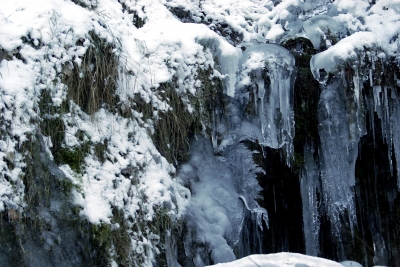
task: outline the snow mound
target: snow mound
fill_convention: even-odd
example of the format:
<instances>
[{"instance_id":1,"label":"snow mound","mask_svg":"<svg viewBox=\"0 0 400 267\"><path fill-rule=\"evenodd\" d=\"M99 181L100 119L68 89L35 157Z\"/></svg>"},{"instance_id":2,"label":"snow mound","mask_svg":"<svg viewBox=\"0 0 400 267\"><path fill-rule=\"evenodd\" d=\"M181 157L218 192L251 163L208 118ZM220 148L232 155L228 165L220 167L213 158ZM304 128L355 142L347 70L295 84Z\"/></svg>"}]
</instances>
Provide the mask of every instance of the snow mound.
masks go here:
<instances>
[{"instance_id":1,"label":"snow mound","mask_svg":"<svg viewBox=\"0 0 400 267\"><path fill-rule=\"evenodd\" d=\"M281 266L290 267L290 266L297 267L344 267L341 264L330 260L300 254L294 253L283 252L281 253L272 254L264 255L251 255L236 261L214 265L212 266L227 267L265 267L277 267Z\"/></svg>"}]
</instances>

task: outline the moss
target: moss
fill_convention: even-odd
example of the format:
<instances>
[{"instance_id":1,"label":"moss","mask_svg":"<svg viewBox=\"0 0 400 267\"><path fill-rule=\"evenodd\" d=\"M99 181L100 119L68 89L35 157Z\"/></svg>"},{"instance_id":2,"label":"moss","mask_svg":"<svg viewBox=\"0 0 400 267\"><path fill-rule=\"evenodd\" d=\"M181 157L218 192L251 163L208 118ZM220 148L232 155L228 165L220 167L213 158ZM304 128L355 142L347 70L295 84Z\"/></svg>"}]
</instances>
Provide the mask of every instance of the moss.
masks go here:
<instances>
[{"instance_id":1,"label":"moss","mask_svg":"<svg viewBox=\"0 0 400 267\"><path fill-rule=\"evenodd\" d=\"M162 96L172 108L167 112L159 114L159 120L156 122L154 135L152 137L157 148L160 152L169 162L177 164L187 159L187 152L189 148L189 138L192 133L193 125L195 122L193 114L190 114L186 108L186 106L182 101L181 97L176 93L174 85L171 83L164 83L159 88L163 91Z\"/></svg>"},{"instance_id":2,"label":"moss","mask_svg":"<svg viewBox=\"0 0 400 267\"><path fill-rule=\"evenodd\" d=\"M167 208L163 207L156 207L155 210L155 216L152 222L155 232L161 235L166 232L166 231L171 229L171 220L168 212L170 211Z\"/></svg>"},{"instance_id":3,"label":"moss","mask_svg":"<svg viewBox=\"0 0 400 267\"><path fill-rule=\"evenodd\" d=\"M170 105L171 109L167 112L159 112L159 119L155 124L155 132L152 138L157 148L164 157L171 163L177 164L188 159L189 140L196 134L201 132L205 135L210 135L212 127L212 113L216 107L224 106L222 92L222 83L220 79L212 76L213 71L211 68L205 69L199 68L197 74L196 78L200 80L202 85L197 91L195 96L189 94L184 96L180 95L176 92L177 83L176 79L168 83L164 83L160 85L161 97ZM153 111L148 107L144 110L146 115ZM188 103L194 110L191 112L188 111L187 107ZM182 100L186 97L185 104Z\"/></svg>"},{"instance_id":4,"label":"moss","mask_svg":"<svg viewBox=\"0 0 400 267\"><path fill-rule=\"evenodd\" d=\"M73 170L78 173L80 173L84 158L89 151L90 147L88 143L89 142L87 142L80 146L70 147L62 147L55 152L54 157L55 162L60 165L63 164L68 164L72 170Z\"/></svg>"},{"instance_id":5,"label":"moss","mask_svg":"<svg viewBox=\"0 0 400 267\"><path fill-rule=\"evenodd\" d=\"M111 239L114 246L115 255L113 257L116 262L121 266L130 266L131 258L131 239L128 233L129 228L124 217L124 211L114 208L113 211L113 223L118 223L119 227L111 232Z\"/></svg>"},{"instance_id":6,"label":"moss","mask_svg":"<svg viewBox=\"0 0 400 267\"><path fill-rule=\"evenodd\" d=\"M92 224L90 232L91 236L91 243L95 254L93 266L108 266L110 255L110 251L112 243L111 240L111 225L104 223L100 223L102 224L96 225Z\"/></svg>"},{"instance_id":7,"label":"moss","mask_svg":"<svg viewBox=\"0 0 400 267\"><path fill-rule=\"evenodd\" d=\"M298 37L287 40L281 45L289 50L295 58L297 70L296 80L294 86L294 110L295 124L294 151L294 158L292 162L292 170L295 174L299 174L304 165L304 144L312 144L316 145L319 141L318 128L318 107L320 91L320 85L314 78L310 69L310 62L311 58L316 52L310 40L302 37Z\"/></svg>"},{"instance_id":8,"label":"moss","mask_svg":"<svg viewBox=\"0 0 400 267\"><path fill-rule=\"evenodd\" d=\"M43 205L47 207L50 204L51 184L50 174L46 172L41 173L40 170L48 168L43 163L37 160L38 155L39 147L35 138L31 137L25 142L21 148L24 153L26 166L23 170L22 177L23 182L25 186L25 200L29 207L34 207L38 205ZM40 173L40 178L36 175Z\"/></svg>"},{"instance_id":9,"label":"moss","mask_svg":"<svg viewBox=\"0 0 400 267\"><path fill-rule=\"evenodd\" d=\"M114 52L116 45L107 42L106 40L99 37L93 32L90 33L90 39L91 43L82 59L82 62L80 67L75 64L69 77L65 72L62 80L68 87L68 96L88 114L92 114L98 110L101 107L114 111L118 99L115 93L118 70L119 58Z\"/></svg>"},{"instance_id":10,"label":"moss","mask_svg":"<svg viewBox=\"0 0 400 267\"><path fill-rule=\"evenodd\" d=\"M61 147L65 137L65 127L64 123L62 119L62 115L69 111L69 106L66 100L59 106L54 105L52 101L51 90L43 90L40 97L39 106L41 116L40 127L42 134L50 138L52 143L52 147L51 149L53 153Z\"/></svg>"},{"instance_id":11,"label":"moss","mask_svg":"<svg viewBox=\"0 0 400 267\"><path fill-rule=\"evenodd\" d=\"M196 111L198 111L198 116L199 120L198 127L209 127L206 129L206 134L209 135L212 129L212 113L216 107L224 107L223 92L223 86L222 81L218 78L212 76L213 70L210 66L209 68L205 69L198 69L198 74L197 78L201 81L202 85L195 98L193 99L196 101L194 105L196 107Z\"/></svg>"}]
</instances>

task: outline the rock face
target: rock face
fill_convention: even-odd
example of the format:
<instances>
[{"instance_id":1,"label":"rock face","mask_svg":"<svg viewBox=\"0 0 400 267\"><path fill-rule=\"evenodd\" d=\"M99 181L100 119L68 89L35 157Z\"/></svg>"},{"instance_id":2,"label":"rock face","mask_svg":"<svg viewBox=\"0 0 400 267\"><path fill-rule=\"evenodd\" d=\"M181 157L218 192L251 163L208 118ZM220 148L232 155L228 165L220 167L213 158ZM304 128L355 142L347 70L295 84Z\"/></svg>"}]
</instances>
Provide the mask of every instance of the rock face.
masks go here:
<instances>
[{"instance_id":1,"label":"rock face","mask_svg":"<svg viewBox=\"0 0 400 267\"><path fill-rule=\"evenodd\" d=\"M400 3L387 0L372 1L320 0L316 1L284 0L280 1L158 0L62 0L12 1L0 0L0 219L0 262L8 266L200 266L230 261L250 255L287 251L328 258L337 261L355 260L366 266L379 265L400 267L400 74L399 61Z\"/></svg>"}]
</instances>

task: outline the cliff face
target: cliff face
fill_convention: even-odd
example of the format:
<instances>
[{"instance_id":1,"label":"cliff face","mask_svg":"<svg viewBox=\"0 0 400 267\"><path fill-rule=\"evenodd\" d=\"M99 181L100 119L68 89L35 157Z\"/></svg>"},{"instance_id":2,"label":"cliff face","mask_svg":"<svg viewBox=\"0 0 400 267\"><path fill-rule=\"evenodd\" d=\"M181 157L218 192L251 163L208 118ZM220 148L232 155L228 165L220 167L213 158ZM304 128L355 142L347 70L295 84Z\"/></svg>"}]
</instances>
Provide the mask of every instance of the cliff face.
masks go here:
<instances>
[{"instance_id":1,"label":"cliff face","mask_svg":"<svg viewBox=\"0 0 400 267\"><path fill-rule=\"evenodd\" d=\"M399 61L400 3L396 1L316 1L286 0L280 1L160 0L63 0L11 1L0 0L0 234L0 261L10 266L199 266L229 261L252 254L288 251L329 258L336 261L355 260L366 266L375 265L400 266L400 197L400 144Z\"/></svg>"}]
</instances>

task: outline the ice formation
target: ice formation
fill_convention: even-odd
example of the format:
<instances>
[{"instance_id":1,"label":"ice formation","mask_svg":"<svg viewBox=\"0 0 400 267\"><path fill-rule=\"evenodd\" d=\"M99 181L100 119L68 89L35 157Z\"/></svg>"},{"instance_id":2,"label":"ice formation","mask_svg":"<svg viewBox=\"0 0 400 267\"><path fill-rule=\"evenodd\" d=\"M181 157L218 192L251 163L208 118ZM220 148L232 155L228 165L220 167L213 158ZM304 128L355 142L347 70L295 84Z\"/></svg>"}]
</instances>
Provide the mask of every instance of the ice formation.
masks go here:
<instances>
[{"instance_id":1,"label":"ice formation","mask_svg":"<svg viewBox=\"0 0 400 267\"><path fill-rule=\"evenodd\" d=\"M340 227L340 215L347 209L351 223L355 223L355 209L353 197L353 188L355 184L355 180L354 173L355 163L358 153L358 143L360 135L358 132L361 128L350 114L345 112L351 109L346 106L345 92L339 84L334 83L325 88L321 93L321 97L319 105L319 133L321 141L321 151L320 155L321 159L320 167L324 200L327 206L328 214L334 227L339 233ZM353 112L357 113L358 109Z\"/></svg>"},{"instance_id":2,"label":"ice formation","mask_svg":"<svg viewBox=\"0 0 400 267\"><path fill-rule=\"evenodd\" d=\"M335 36L339 33L342 28L340 24L336 20L331 17L327 15L318 15L304 22L303 27L305 32L307 36L311 41L315 49L320 49L321 40L326 42L325 46L329 47L333 45L326 38L326 34L331 34Z\"/></svg>"},{"instance_id":3,"label":"ice formation","mask_svg":"<svg viewBox=\"0 0 400 267\"><path fill-rule=\"evenodd\" d=\"M303 210L308 212L303 212L304 233L306 252L307 255L315 256L319 256L319 242L320 220L319 216L320 212L318 203L317 194L321 191L318 180L319 172L317 164L313 158L314 152L314 148L309 146L305 148L304 157L305 164L301 179L301 190L302 202Z\"/></svg>"},{"instance_id":4,"label":"ice formation","mask_svg":"<svg viewBox=\"0 0 400 267\"><path fill-rule=\"evenodd\" d=\"M263 171L252 161L252 152L242 144L226 147L221 156L215 156L210 142L202 137L192 143L190 161L182 166L177 177L192 190L189 212L189 224L196 228L194 244L198 243L209 244L212 258L215 263L228 262L236 259L232 249L239 242L239 236L243 223L246 210L256 214L258 226L262 228L264 224L268 225L268 218L267 211L259 206L256 200L261 189L256 179L256 174ZM188 245L187 251L191 251L193 245ZM200 255L192 255L200 260ZM194 254L199 253L194 250Z\"/></svg>"},{"instance_id":5,"label":"ice formation","mask_svg":"<svg viewBox=\"0 0 400 267\"><path fill-rule=\"evenodd\" d=\"M254 99L248 99L249 102L253 102L254 115L248 115L248 119L261 130L261 139L257 139L260 144L276 149L285 146L285 150L289 159L293 149L292 144L294 136L293 92L293 85L295 77L295 59L287 50L280 46L273 44L265 44L247 48L243 54L240 66L241 79L239 85L239 90L246 86L250 86L248 97L252 96Z\"/></svg>"}]
</instances>

